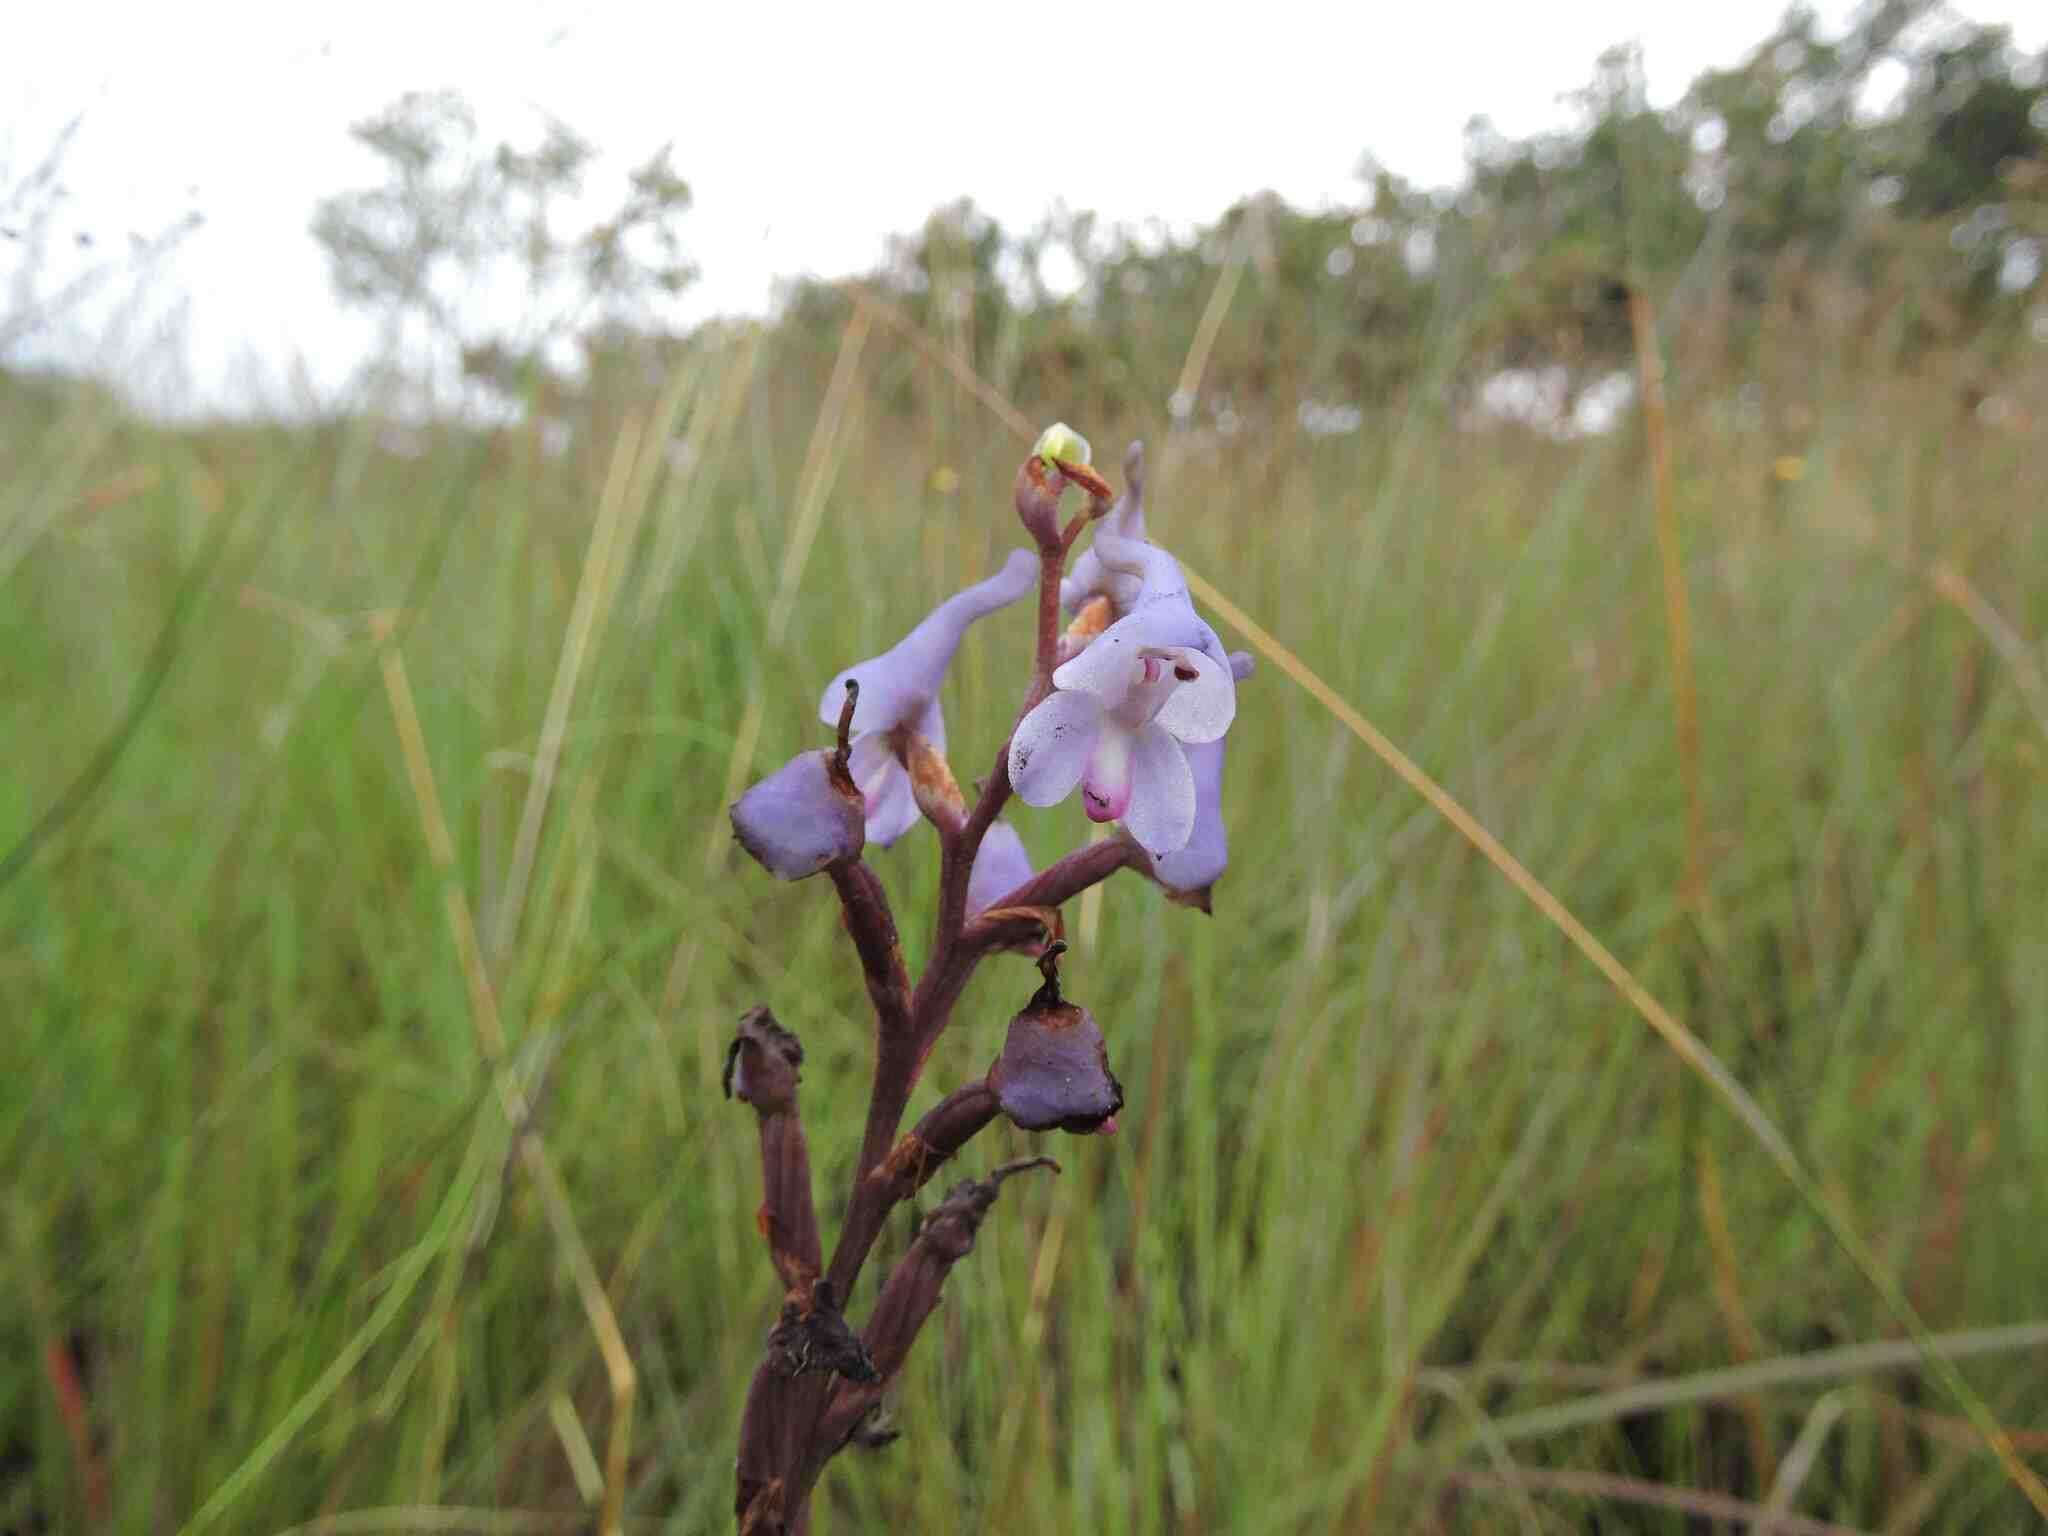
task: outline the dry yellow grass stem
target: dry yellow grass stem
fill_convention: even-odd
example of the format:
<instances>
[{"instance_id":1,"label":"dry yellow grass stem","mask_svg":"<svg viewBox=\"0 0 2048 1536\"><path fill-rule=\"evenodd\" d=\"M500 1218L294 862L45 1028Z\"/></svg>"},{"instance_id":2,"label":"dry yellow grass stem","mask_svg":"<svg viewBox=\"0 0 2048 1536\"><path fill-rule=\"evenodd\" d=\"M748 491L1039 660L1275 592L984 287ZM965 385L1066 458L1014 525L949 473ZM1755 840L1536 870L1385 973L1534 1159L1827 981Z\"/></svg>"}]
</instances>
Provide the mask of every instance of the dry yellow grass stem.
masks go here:
<instances>
[{"instance_id":1,"label":"dry yellow grass stem","mask_svg":"<svg viewBox=\"0 0 2048 1536\"><path fill-rule=\"evenodd\" d=\"M1657 348L1653 314L1646 294L1631 286L1628 303L1638 367L1646 442L1651 462L1677 738L1685 805L1687 857L1682 892L1684 907L1697 919L1704 916L1706 895L1705 827L1700 764L1700 732L1693 662L1688 593L1684 573L1681 535L1672 484L1671 455L1662 360Z\"/></svg>"}]
</instances>

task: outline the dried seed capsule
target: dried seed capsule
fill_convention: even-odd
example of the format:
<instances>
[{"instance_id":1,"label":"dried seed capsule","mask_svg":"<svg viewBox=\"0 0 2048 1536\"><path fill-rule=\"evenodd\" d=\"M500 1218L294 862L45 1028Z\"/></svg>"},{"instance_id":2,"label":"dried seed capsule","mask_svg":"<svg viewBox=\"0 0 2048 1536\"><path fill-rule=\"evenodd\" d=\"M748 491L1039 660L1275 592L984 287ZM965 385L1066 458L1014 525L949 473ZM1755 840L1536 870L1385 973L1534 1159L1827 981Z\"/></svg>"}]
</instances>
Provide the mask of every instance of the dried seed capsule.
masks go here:
<instances>
[{"instance_id":1,"label":"dried seed capsule","mask_svg":"<svg viewBox=\"0 0 2048 1536\"><path fill-rule=\"evenodd\" d=\"M1110 1128L1124 1101L1121 1085L1109 1069L1103 1035L1090 1012L1061 998L1056 960L1066 945L1056 940L1039 960L1045 981L1028 1005L1012 1019L1002 1053L990 1071L989 1082L1004 1113L1020 1128L1029 1131L1058 1129L1082 1135Z\"/></svg>"}]
</instances>

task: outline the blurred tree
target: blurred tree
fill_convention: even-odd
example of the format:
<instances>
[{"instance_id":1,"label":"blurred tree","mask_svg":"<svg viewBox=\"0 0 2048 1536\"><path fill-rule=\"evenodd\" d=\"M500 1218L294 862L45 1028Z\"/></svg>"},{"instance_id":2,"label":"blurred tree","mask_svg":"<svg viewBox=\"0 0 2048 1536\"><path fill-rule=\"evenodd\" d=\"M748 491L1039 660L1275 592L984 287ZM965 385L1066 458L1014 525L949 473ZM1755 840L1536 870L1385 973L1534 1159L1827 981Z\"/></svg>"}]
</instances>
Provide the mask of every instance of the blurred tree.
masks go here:
<instances>
[{"instance_id":1,"label":"blurred tree","mask_svg":"<svg viewBox=\"0 0 2048 1536\"><path fill-rule=\"evenodd\" d=\"M311 231L328 255L333 283L344 300L383 315L390 353L418 343L451 350L464 375L508 395L568 393L573 343L592 330L612 337L656 324L660 303L682 292L694 277L675 226L692 199L665 146L630 172L625 197L609 215L579 224L572 216L595 156L594 147L556 119L547 121L537 147L483 146L474 115L460 95L409 93L351 131L384 167L383 182L322 200Z\"/></svg>"}]
</instances>

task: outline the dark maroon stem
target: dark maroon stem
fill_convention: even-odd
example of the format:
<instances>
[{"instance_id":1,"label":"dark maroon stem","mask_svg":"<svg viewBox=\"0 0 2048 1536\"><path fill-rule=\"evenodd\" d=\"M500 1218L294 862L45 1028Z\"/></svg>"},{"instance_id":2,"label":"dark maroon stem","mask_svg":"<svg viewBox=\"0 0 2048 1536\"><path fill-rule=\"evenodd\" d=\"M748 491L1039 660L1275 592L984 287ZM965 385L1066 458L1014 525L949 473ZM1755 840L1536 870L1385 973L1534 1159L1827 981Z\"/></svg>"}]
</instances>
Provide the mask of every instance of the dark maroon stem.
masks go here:
<instances>
[{"instance_id":1,"label":"dark maroon stem","mask_svg":"<svg viewBox=\"0 0 2048 1536\"><path fill-rule=\"evenodd\" d=\"M1034 1156L997 1167L985 1181L969 1181L956 1185L924 1224L905 1256L892 1271L861 1338L876 1373L871 1380L858 1382L843 1378L836 1381L811 1443L811 1460L800 1469L796 1481L797 1497L805 1497L826 1461L854 1437L904 1363L920 1329L940 1300L943 1284L952 1267L972 1249L978 1229L1007 1177L1041 1166L1059 1172L1059 1164L1048 1156Z\"/></svg>"},{"instance_id":2,"label":"dark maroon stem","mask_svg":"<svg viewBox=\"0 0 2048 1536\"><path fill-rule=\"evenodd\" d=\"M984 1081L978 1081L951 1094L923 1116L914 1129L899 1141L889 1155L857 1182L828 1277L837 1295L847 1297L873 1242L896 1204L913 1194L998 1113L996 1097Z\"/></svg>"},{"instance_id":3,"label":"dark maroon stem","mask_svg":"<svg viewBox=\"0 0 2048 1536\"><path fill-rule=\"evenodd\" d=\"M865 982L877 1019L877 1055L869 1118L855 1177L862 1177L887 1154L914 1082L919 1055L911 1008L910 988L895 920L880 880L864 860L854 859L831 866L829 871L842 904L845 925L861 961Z\"/></svg>"},{"instance_id":4,"label":"dark maroon stem","mask_svg":"<svg viewBox=\"0 0 2048 1536\"><path fill-rule=\"evenodd\" d=\"M1056 908L1125 867L1133 867L1140 861L1139 849L1122 837L1112 837L1075 850L990 905L991 911L1003 908ZM971 923L967 931L970 942L975 928Z\"/></svg>"}]
</instances>

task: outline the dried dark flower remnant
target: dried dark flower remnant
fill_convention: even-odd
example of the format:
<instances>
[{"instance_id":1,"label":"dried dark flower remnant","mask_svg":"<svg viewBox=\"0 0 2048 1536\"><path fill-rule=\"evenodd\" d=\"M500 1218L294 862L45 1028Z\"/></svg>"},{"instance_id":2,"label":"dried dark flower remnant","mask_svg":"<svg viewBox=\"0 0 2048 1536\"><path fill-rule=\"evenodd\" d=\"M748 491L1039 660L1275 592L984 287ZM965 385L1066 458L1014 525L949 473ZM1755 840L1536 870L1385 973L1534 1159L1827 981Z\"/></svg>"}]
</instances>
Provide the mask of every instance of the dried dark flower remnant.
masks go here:
<instances>
[{"instance_id":1,"label":"dried dark flower remnant","mask_svg":"<svg viewBox=\"0 0 2048 1536\"><path fill-rule=\"evenodd\" d=\"M736 1034L727 1051L722 1082L726 1098L737 1097L764 1115L793 1113L804 1051L797 1035L780 1025L769 1008L759 1005L743 1014Z\"/></svg>"},{"instance_id":2,"label":"dried dark flower remnant","mask_svg":"<svg viewBox=\"0 0 2048 1536\"><path fill-rule=\"evenodd\" d=\"M766 1357L778 1374L791 1379L811 1372L841 1376L858 1383L878 1380L878 1374L865 1346L845 1320L830 1282L822 1279L813 1285L808 1306L793 1297L786 1300L779 1320L768 1336Z\"/></svg>"},{"instance_id":3,"label":"dried dark flower remnant","mask_svg":"<svg viewBox=\"0 0 2048 1536\"><path fill-rule=\"evenodd\" d=\"M1103 1036L1090 1011L1064 1001L1060 991L1057 962L1066 944L1055 940L1039 959L1045 982L1026 1007L1012 1019L1002 1052L989 1074L989 1082L1006 1117L1026 1131L1062 1130L1081 1135L1114 1129L1114 1117L1125 1102L1121 1085L1109 1068Z\"/></svg>"},{"instance_id":4,"label":"dried dark flower remnant","mask_svg":"<svg viewBox=\"0 0 2048 1536\"><path fill-rule=\"evenodd\" d=\"M804 1051L796 1036L780 1025L766 1007L756 1007L744 1015L726 1057L724 1091L755 1108L758 1118L764 1196L757 1219L786 1292L808 1295L823 1270L822 1247L816 1218L807 1143L795 1103Z\"/></svg>"},{"instance_id":5,"label":"dried dark flower remnant","mask_svg":"<svg viewBox=\"0 0 2048 1536\"><path fill-rule=\"evenodd\" d=\"M739 844L767 870L782 880L797 880L814 875L839 862L859 856L864 848L866 814L862 795L829 750L801 752L773 774L755 784L729 808L731 821Z\"/></svg>"}]
</instances>

